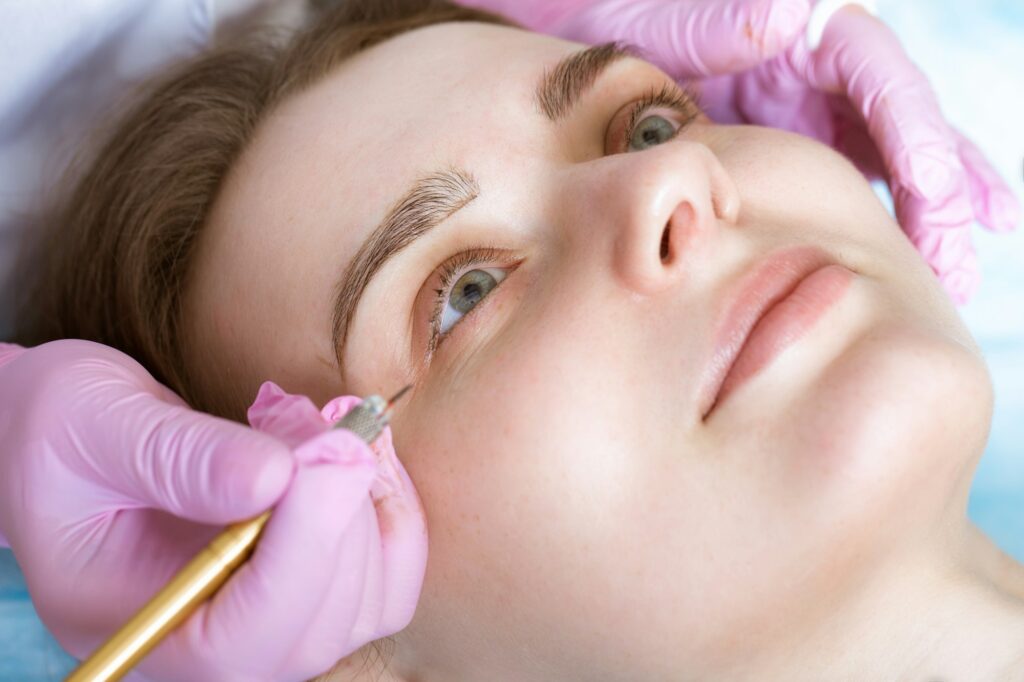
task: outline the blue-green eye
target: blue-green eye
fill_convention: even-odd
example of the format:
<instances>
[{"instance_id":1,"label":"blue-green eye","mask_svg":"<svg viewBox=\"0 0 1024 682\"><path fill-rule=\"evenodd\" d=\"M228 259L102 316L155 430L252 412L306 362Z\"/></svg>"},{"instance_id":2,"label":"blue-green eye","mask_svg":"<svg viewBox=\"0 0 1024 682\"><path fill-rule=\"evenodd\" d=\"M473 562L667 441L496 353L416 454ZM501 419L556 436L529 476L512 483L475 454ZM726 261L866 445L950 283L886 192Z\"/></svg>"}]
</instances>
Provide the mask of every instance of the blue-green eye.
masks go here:
<instances>
[{"instance_id":1,"label":"blue-green eye","mask_svg":"<svg viewBox=\"0 0 1024 682\"><path fill-rule=\"evenodd\" d=\"M507 272L500 268L481 268L467 271L455 282L447 296L441 316L438 331L442 334L447 332L467 313L495 288L505 277Z\"/></svg>"},{"instance_id":2,"label":"blue-green eye","mask_svg":"<svg viewBox=\"0 0 1024 682\"><path fill-rule=\"evenodd\" d=\"M691 123L699 118L700 111L695 94L673 83L666 83L660 89L652 88L641 98L632 102L625 118L626 124L617 132L621 137L613 142L605 141L609 150L629 152L641 151L663 144L677 136Z\"/></svg>"},{"instance_id":3,"label":"blue-green eye","mask_svg":"<svg viewBox=\"0 0 1024 682\"><path fill-rule=\"evenodd\" d=\"M678 132L676 126L662 116L656 115L651 115L639 121L630 132L628 150L633 151L640 151L663 143L673 138Z\"/></svg>"}]
</instances>

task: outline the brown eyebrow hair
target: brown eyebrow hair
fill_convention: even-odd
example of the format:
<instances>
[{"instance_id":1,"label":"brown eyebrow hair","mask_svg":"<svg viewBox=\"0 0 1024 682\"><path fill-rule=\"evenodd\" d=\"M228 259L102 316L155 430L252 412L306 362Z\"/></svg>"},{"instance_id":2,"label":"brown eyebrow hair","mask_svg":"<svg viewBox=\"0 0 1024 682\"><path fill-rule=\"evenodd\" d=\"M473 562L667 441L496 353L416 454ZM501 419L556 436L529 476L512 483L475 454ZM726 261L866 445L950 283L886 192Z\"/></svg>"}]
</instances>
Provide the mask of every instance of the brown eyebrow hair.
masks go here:
<instances>
[{"instance_id":1,"label":"brown eyebrow hair","mask_svg":"<svg viewBox=\"0 0 1024 682\"><path fill-rule=\"evenodd\" d=\"M345 381L344 349L353 315L364 290L375 274L387 260L476 198L480 191L476 180L469 172L456 168L449 168L431 173L417 180L395 204L362 245L346 269L336 288L332 326L332 342L341 378Z\"/></svg>"},{"instance_id":2,"label":"brown eyebrow hair","mask_svg":"<svg viewBox=\"0 0 1024 682\"><path fill-rule=\"evenodd\" d=\"M619 42L607 42L573 53L556 64L554 68L545 71L535 93L537 105L549 120L556 123L572 109L588 89L592 87L601 74L613 63L627 57L638 57L640 51L634 46Z\"/></svg>"}]
</instances>

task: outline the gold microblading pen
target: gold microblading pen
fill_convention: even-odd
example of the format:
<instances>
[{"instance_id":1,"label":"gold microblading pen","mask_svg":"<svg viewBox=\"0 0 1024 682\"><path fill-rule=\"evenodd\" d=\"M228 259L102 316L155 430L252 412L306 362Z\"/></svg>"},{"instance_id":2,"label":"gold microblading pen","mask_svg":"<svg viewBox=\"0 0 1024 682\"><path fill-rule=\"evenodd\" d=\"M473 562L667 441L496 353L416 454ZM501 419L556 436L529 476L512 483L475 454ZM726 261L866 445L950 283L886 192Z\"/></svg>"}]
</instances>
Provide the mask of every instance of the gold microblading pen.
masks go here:
<instances>
[{"instance_id":1,"label":"gold microblading pen","mask_svg":"<svg viewBox=\"0 0 1024 682\"><path fill-rule=\"evenodd\" d=\"M98 682L119 679L133 667L156 645L217 591L235 570L249 558L264 526L272 513L268 510L255 518L229 525L187 564L118 631L65 678L65 682ZM406 386L388 401L377 395L370 396L351 409L334 427L351 430L368 444L373 442L388 424L393 406L412 386Z\"/></svg>"}]
</instances>

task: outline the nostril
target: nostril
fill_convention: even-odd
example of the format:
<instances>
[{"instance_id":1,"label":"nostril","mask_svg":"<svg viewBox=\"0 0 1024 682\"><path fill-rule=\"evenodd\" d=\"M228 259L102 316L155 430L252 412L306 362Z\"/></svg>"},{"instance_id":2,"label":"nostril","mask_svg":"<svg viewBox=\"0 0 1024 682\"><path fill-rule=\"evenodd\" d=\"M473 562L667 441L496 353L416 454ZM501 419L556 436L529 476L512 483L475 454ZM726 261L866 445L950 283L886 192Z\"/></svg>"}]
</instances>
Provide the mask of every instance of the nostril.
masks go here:
<instances>
[{"instance_id":1,"label":"nostril","mask_svg":"<svg viewBox=\"0 0 1024 682\"><path fill-rule=\"evenodd\" d=\"M666 225L662 235L660 246L660 257L662 262L666 262L668 260L670 253L669 233L671 228L670 225Z\"/></svg>"}]
</instances>

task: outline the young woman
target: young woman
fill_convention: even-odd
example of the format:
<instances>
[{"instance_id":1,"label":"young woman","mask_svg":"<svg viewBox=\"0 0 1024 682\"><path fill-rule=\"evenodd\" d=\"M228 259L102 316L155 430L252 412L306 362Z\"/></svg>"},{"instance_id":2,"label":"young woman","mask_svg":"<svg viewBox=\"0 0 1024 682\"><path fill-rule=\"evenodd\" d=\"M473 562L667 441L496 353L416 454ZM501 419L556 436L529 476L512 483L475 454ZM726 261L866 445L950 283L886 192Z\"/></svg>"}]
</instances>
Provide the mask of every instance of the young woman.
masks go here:
<instances>
[{"instance_id":1,"label":"young woman","mask_svg":"<svg viewBox=\"0 0 1024 682\"><path fill-rule=\"evenodd\" d=\"M339 11L277 62L256 63L226 51L165 82L121 126L63 209L73 234L47 271L34 337L80 337L120 347L197 408L239 420L264 379L321 404L336 395L382 393L413 384L393 424L394 447L416 490L430 531L430 558L415 616L382 660L358 652L336 666L334 680L697 680L1024 679L1024 567L1006 562L964 517L969 484L986 439L992 404L990 379L980 353L930 270L848 160L811 139L765 128L716 125L661 71L614 44L585 48L436 4L361 26Z\"/></svg>"}]
</instances>

